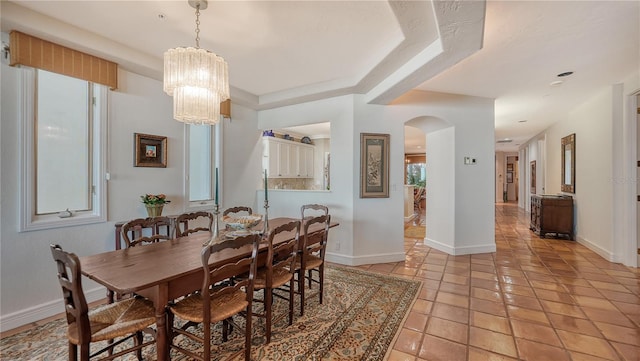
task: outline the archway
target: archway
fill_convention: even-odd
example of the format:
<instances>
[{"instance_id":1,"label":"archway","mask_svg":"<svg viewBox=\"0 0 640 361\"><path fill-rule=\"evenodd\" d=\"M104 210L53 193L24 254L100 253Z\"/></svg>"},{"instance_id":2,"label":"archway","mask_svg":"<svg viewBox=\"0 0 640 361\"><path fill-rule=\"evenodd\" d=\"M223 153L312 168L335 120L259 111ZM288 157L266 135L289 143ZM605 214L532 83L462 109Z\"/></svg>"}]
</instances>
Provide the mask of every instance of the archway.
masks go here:
<instances>
[{"instance_id":1,"label":"archway","mask_svg":"<svg viewBox=\"0 0 640 361\"><path fill-rule=\"evenodd\" d=\"M426 161L425 167L427 176L424 195L425 201L425 216L424 223L426 227L424 236L425 243L429 243L429 239L446 239L453 240L454 228L454 205L452 201L455 191L453 182L454 178L453 158L455 141L454 136L454 127L444 119L431 116L422 116L405 121L405 126L416 128L423 132L425 139L424 153Z\"/></svg>"}]
</instances>

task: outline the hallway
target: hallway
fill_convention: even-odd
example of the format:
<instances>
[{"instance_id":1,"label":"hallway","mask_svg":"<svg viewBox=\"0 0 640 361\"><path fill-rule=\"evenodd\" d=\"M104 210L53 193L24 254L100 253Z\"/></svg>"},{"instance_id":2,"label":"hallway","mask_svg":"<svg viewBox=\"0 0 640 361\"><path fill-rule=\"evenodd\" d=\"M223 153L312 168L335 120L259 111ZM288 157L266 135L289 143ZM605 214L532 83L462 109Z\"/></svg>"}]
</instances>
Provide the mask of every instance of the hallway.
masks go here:
<instances>
[{"instance_id":1,"label":"hallway","mask_svg":"<svg viewBox=\"0 0 640 361\"><path fill-rule=\"evenodd\" d=\"M422 280L423 287L393 347L389 361L524 360L582 361L609 360L640 360L640 270L608 262L582 245L572 241L539 238L529 230L529 215L518 208L516 204L496 204L496 253L452 257L422 244L422 240L405 238L406 262L369 265L358 267L365 270Z\"/></svg>"}]
</instances>

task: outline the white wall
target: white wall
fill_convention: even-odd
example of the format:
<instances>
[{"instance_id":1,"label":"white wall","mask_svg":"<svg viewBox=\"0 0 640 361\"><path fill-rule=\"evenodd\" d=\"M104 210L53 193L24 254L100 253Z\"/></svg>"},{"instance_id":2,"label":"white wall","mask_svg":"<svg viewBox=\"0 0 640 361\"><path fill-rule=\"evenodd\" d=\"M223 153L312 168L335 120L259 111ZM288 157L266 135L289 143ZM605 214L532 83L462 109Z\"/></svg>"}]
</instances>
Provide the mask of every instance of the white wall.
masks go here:
<instances>
[{"instance_id":1,"label":"white wall","mask_svg":"<svg viewBox=\"0 0 640 361\"><path fill-rule=\"evenodd\" d=\"M412 91L395 101L393 105L385 109L389 121L401 122L427 116L444 120L455 128L453 164L455 176L450 180L455 186L455 233L453 254L481 253L495 251L495 243L494 176L495 165L494 132L494 103L493 99L430 92ZM475 165L465 165L463 161L466 156L476 160ZM393 146L404 147L401 143L394 143ZM428 156L431 163L434 155ZM444 244L451 244L451 241L443 241Z\"/></svg>"},{"instance_id":2,"label":"white wall","mask_svg":"<svg viewBox=\"0 0 640 361\"><path fill-rule=\"evenodd\" d=\"M426 242L443 251L453 252L455 248L455 202L456 195L452 180L455 176L455 128L451 126L444 129L427 133L426 150L430 161L426 163L427 176L426 199L425 221L426 225Z\"/></svg>"},{"instance_id":3,"label":"white wall","mask_svg":"<svg viewBox=\"0 0 640 361\"><path fill-rule=\"evenodd\" d=\"M635 173L635 151L636 147L635 130L635 115L632 108L636 106L634 95L640 91L640 75L635 73L622 83L613 85L604 89L572 110L563 121L556 123L528 142L525 146L531 160L541 153L538 148L540 140L546 139L544 153L545 159L546 193L551 194L561 193L561 138L576 133L576 173L575 194L566 193L574 198L575 229L577 241L588 247L608 260L621 262L634 266L638 264L634 254L636 246L635 230L637 219L634 201L627 201L634 198L637 181Z\"/></svg>"},{"instance_id":4,"label":"white wall","mask_svg":"<svg viewBox=\"0 0 640 361\"><path fill-rule=\"evenodd\" d=\"M596 250L607 259L611 259L612 243L612 189L611 176L612 168L611 164L612 156L612 120L611 116L612 92L608 89L584 103L569 114L567 120L556 124L547 130L547 171L550 181L547 185L547 190L549 194L561 193L561 138L576 133L576 182L574 200L576 219L576 233L579 241L587 244Z\"/></svg>"},{"instance_id":5,"label":"white wall","mask_svg":"<svg viewBox=\"0 0 640 361\"><path fill-rule=\"evenodd\" d=\"M232 103L231 111L232 115L232 120L224 119L223 124L222 181L221 209L243 205L250 206L258 213L262 213L259 208L264 205L255 205L254 190L262 187L261 182L263 176L262 169L262 160L261 131L257 128L258 116L256 111Z\"/></svg>"}]
</instances>

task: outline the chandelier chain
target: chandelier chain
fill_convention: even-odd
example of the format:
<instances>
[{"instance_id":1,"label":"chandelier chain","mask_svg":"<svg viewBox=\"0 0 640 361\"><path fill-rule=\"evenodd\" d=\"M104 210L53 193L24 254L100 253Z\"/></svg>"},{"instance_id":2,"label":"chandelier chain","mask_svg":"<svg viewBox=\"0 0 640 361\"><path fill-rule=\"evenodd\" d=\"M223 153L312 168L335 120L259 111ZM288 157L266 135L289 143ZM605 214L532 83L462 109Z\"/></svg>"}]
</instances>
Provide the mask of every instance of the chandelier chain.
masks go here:
<instances>
[{"instance_id":1,"label":"chandelier chain","mask_svg":"<svg viewBox=\"0 0 640 361\"><path fill-rule=\"evenodd\" d=\"M196 48L200 49L199 42L200 40L199 35L200 31L199 27L200 23L199 16L200 18L200 7L199 3L196 7L196 22L195 20L196 28Z\"/></svg>"}]
</instances>

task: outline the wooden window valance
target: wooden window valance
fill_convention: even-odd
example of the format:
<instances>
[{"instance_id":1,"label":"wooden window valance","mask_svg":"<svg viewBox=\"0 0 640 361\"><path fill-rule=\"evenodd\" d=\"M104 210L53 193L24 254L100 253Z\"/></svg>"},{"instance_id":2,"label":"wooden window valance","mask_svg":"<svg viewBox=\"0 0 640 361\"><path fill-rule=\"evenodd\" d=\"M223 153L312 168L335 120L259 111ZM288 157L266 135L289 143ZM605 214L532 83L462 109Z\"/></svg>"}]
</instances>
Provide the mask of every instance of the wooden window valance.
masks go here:
<instances>
[{"instance_id":1,"label":"wooden window valance","mask_svg":"<svg viewBox=\"0 0 640 361\"><path fill-rule=\"evenodd\" d=\"M22 65L57 73L108 86L112 90L117 89L117 74L118 64L107 60L72 49L13 30L10 34L10 66Z\"/></svg>"},{"instance_id":2,"label":"wooden window valance","mask_svg":"<svg viewBox=\"0 0 640 361\"><path fill-rule=\"evenodd\" d=\"M224 117L229 118L231 117L231 101L229 98L228 100L221 102L220 110L220 114Z\"/></svg>"}]
</instances>

